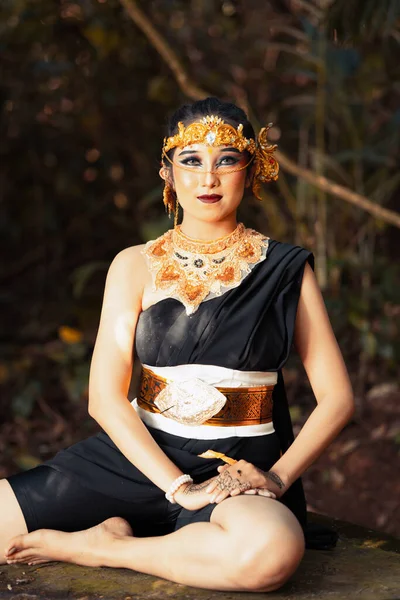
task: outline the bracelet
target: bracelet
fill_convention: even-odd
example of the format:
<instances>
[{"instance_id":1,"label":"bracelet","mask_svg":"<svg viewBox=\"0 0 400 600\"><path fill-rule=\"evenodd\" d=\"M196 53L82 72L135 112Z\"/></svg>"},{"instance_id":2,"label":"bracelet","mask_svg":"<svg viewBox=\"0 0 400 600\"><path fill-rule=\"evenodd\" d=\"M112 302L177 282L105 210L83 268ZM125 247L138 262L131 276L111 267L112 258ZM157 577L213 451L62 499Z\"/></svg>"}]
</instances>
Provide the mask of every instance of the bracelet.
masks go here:
<instances>
[{"instance_id":1,"label":"bracelet","mask_svg":"<svg viewBox=\"0 0 400 600\"><path fill-rule=\"evenodd\" d=\"M193 483L193 480L190 475L186 474L183 474L173 481L171 485L165 494L166 499L170 502L174 504L176 503L173 496L177 491L183 484L188 482Z\"/></svg>"}]
</instances>

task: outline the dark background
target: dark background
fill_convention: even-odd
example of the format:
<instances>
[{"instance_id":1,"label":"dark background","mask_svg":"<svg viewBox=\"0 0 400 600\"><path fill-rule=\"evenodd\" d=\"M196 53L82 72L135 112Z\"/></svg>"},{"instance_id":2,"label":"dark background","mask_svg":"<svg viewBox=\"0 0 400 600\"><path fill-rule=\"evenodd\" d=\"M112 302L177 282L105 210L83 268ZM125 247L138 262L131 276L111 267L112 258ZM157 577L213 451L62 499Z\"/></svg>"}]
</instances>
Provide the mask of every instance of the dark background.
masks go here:
<instances>
[{"instance_id":1,"label":"dark background","mask_svg":"<svg viewBox=\"0 0 400 600\"><path fill-rule=\"evenodd\" d=\"M0 476L35 465L61 448L97 430L95 422L87 416L87 388L91 355L97 330L106 273L111 260L123 248L154 238L172 226L162 206L162 187L158 172L165 119L179 104L212 94L245 107L257 127L273 121L270 140L279 144L280 180L264 188L262 203L250 197L243 201L240 217L247 224L278 240L303 245L315 253L318 279L354 386L358 408L353 420L303 477L310 508L400 536L400 483L397 469L400 450L399 333L400 312L399 257L400 0L236 0L157 0L137 2L132 0L2 0L0 8L0 327ZM285 370L295 432L299 430L316 403L298 358L293 355Z\"/></svg>"}]
</instances>

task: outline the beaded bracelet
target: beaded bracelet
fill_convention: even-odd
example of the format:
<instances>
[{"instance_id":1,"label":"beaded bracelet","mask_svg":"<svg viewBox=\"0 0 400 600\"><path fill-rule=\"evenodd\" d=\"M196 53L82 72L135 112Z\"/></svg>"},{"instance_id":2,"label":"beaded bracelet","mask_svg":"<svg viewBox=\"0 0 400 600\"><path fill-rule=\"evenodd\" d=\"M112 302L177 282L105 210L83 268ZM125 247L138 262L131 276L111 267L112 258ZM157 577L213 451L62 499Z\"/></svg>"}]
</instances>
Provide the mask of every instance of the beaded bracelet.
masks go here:
<instances>
[{"instance_id":1,"label":"beaded bracelet","mask_svg":"<svg viewBox=\"0 0 400 600\"><path fill-rule=\"evenodd\" d=\"M170 502L174 504L177 502L174 499L174 495L181 486L185 483L190 482L188 483L193 483L193 480L190 475L186 474L183 474L173 481L170 487L165 494L166 499Z\"/></svg>"}]
</instances>

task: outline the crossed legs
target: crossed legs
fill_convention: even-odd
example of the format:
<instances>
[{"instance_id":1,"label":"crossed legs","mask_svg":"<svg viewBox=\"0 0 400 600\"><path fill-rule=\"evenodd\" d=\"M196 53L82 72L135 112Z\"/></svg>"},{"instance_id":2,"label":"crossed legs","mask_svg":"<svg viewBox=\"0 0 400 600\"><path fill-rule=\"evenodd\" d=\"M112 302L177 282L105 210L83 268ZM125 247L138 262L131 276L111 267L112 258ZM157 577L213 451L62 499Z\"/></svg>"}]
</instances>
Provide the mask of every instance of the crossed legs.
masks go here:
<instances>
[{"instance_id":1,"label":"crossed legs","mask_svg":"<svg viewBox=\"0 0 400 600\"><path fill-rule=\"evenodd\" d=\"M244 591L271 591L279 588L296 570L304 553L304 536L298 521L288 508L278 501L263 497L243 495L226 499L213 510L210 522L190 524L173 533L160 537L135 538L127 522L119 518L112 518L88 530L72 533L44 530L16 536L6 544L6 549L15 548L14 552L7 557L13 561L36 563L51 560L58 560L86 565L126 568L164 578L181 584L217 590Z\"/></svg>"}]
</instances>

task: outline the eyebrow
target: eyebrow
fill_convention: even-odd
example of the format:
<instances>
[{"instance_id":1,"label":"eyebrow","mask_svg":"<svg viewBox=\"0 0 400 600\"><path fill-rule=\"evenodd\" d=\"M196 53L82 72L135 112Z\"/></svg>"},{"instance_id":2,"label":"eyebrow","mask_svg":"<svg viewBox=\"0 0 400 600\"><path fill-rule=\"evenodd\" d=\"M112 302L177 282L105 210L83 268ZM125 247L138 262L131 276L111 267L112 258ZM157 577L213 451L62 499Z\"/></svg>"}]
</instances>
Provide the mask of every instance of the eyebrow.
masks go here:
<instances>
[{"instance_id":1,"label":"eyebrow","mask_svg":"<svg viewBox=\"0 0 400 600\"><path fill-rule=\"evenodd\" d=\"M241 154L241 153L238 149L233 147L228 147L230 148L225 148L221 149L221 152L232 152L236 153ZM183 155L190 154L195 154L200 152L197 150L183 150L179 155L179 157Z\"/></svg>"}]
</instances>

